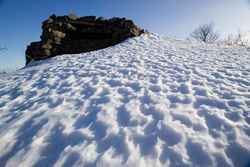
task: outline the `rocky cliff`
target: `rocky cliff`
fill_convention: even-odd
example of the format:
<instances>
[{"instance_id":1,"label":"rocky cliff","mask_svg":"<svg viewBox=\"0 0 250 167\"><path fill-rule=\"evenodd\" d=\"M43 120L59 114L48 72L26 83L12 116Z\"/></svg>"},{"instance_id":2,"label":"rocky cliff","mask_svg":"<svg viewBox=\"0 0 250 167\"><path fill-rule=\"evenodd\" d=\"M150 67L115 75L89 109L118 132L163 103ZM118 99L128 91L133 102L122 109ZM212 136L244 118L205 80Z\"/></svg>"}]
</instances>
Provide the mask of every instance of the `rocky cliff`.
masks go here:
<instances>
[{"instance_id":1,"label":"rocky cliff","mask_svg":"<svg viewBox=\"0 0 250 167\"><path fill-rule=\"evenodd\" d=\"M37 42L33 42L27 47L26 54L26 64L32 61L45 59L59 55L68 54L74 54L92 51L105 48L119 43L129 38L141 35L145 31L135 25L132 20L128 20L125 18L117 18L105 19L101 17L90 16L80 17L74 15L62 16L51 15L47 20L42 23L42 30L41 41Z\"/></svg>"}]
</instances>

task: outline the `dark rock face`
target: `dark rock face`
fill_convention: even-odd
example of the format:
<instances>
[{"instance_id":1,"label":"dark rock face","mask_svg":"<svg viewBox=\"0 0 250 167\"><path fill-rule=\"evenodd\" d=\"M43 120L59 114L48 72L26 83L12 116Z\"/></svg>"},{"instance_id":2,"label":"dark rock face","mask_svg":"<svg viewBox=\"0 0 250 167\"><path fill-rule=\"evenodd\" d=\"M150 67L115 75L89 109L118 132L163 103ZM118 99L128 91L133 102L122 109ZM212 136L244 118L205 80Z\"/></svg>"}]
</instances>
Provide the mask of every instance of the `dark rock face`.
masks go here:
<instances>
[{"instance_id":1,"label":"dark rock face","mask_svg":"<svg viewBox=\"0 0 250 167\"><path fill-rule=\"evenodd\" d=\"M45 59L59 55L68 54L74 54L92 51L105 48L119 43L129 38L141 35L144 31L135 25L133 21L122 18L117 18L105 19L100 17L98 18L94 16L78 17L74 15L63 16L59 16L51 15L49 19L43 22L42 29L41 41L32 43L27 47L26 54L26 64L33 60L40 60Z\"/></svg>"}]
</instances>

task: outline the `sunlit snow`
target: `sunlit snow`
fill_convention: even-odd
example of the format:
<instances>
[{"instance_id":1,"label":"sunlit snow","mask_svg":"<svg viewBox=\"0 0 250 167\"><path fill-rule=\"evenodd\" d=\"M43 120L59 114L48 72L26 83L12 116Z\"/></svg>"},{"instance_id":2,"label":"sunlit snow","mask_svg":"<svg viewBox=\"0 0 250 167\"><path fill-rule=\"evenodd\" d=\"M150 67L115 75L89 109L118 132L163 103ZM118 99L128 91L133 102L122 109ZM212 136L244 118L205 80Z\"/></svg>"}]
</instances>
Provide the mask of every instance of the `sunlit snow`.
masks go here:
<instances>
[{"instance_id":1,"label":"sunlit snow","mask_svg":"<svg viewBox=\"0 0 250 167\"><path fill-rule=\"evenodd\" d=\"M27 167L31 166L40 167L60 166L65 167L73 166L78 167L110 166L145 167L169 166L174 167L213 166L224 167L229 166L246 167L250 162L250 48L221 45L208 45L165 38L155 35L147 34L140 37L128 40L121 44L99 51L76 55L64 55L47 60L33 63L28 67L9 74L1 74L0 79L0 167L11 167L18 166Z\"/></svg>"}]
</instances>

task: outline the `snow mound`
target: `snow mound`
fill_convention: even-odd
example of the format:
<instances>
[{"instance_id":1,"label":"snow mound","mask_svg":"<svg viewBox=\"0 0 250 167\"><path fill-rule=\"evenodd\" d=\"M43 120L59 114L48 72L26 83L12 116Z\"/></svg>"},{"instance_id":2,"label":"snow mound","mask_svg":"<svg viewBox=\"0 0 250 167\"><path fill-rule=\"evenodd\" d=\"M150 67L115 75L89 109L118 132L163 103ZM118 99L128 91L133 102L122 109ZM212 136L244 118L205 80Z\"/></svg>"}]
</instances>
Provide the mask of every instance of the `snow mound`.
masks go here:
<instances>
[{"instance_id":1,"label":"snow mound","mask_svg":"<svg viewBox=\"0 0 250 167\"><path fill-rule=\"evenodd\" d=\"M250 162L250 50L242 47L232 47L213 45L205 45L165 38L155 35L147 34L140 37L130 39L119 45L98 51L76 55L66 55L35 63L29 67L8 75L1 75L0 81L0 167L22 166L24 167L77 166L91 167L98 166L136 166L141 167L174 166L213 166L224 167L229 166L246 167Z\"/></svg>"}]
</instances>

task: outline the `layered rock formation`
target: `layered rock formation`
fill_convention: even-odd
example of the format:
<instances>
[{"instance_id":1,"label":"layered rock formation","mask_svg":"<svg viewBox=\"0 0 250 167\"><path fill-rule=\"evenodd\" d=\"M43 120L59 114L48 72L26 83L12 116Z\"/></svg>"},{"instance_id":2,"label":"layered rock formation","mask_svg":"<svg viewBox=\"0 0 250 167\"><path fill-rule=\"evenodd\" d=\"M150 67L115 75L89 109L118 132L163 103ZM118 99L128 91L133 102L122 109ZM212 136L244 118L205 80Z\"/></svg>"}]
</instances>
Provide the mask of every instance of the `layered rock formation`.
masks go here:
<instances>
[{"instance_id":1,"label":"layered rock formation","mask_svg":"<svg viewBox=\"0 0 250 167\"><path fill-rule=\"evenodd\" d=\"M61 16L51 15L47 20L43 22L42 26L42 30L41 41L32 43L27 47L26 54L26 64L33 60L40 60L45 59L59 55L68 54L74 54L92 51L104 48L120 43L128 38L137 36L141 35L144 31L135 25L132 20L128 20L124 18L117 18L105 19L101 17L98 18L94 16L78 17L74 15Z\"/></svg>"}]
</instances>

